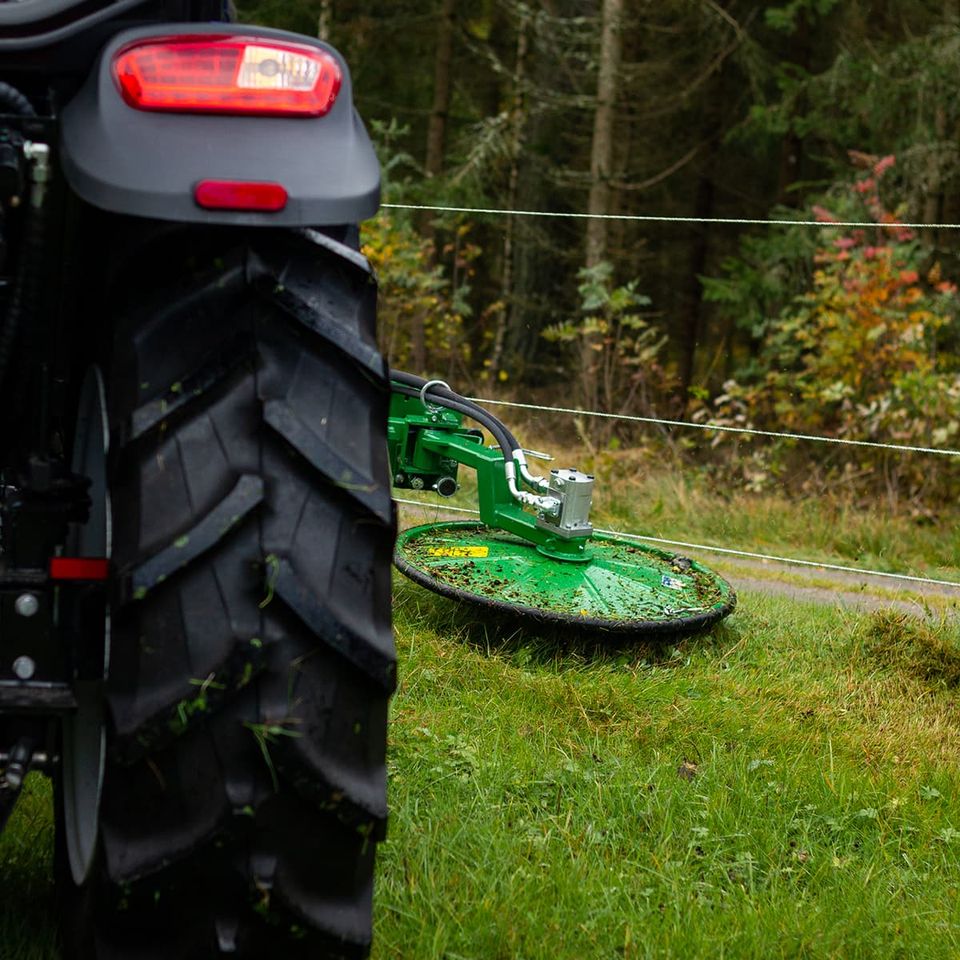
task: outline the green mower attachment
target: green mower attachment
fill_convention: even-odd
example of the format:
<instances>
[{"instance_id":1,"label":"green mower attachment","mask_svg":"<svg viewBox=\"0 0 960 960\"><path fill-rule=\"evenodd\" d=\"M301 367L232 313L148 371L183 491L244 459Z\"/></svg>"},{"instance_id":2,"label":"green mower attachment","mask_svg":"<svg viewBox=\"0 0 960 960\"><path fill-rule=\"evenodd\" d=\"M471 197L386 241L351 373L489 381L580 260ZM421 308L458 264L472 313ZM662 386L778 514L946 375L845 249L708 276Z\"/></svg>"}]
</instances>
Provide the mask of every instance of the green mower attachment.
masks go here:
<instances>
[{"instance_id":1,"label":"green mower attachment","mask_svg":"<svg viewBox=\"0 0 960 960\"><path fill-rule=\"evenodd\" d=\"M414 581L442 595L541 622L568 625L620 634L684 634L702 630L731 613L736 603L735 593L726 581L697 562L617 536L595 533L589 519L595 477L571 468L550 470L548 478L532 474L526 459L533 452L522 449L508 428L484 409L452 392L446 384L391 370L393 394L388 425L388 446L395 487L454 495L459 465L476 470L480 522L437 523L410 528L399 535L395 557L396 567ZM466 415L490 431L497 444L486 448L481 431L463 427Z\"/></svg>"}]
</instances>

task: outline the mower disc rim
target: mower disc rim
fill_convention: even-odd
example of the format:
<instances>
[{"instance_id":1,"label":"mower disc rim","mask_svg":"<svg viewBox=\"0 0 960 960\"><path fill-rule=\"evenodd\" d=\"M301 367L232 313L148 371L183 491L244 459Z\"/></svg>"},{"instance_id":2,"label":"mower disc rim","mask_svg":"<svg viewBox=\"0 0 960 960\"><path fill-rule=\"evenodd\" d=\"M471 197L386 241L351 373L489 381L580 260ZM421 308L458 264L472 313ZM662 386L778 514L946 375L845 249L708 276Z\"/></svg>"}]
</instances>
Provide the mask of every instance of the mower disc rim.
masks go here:
<instances>
[{"instance_id":1,"label":"mower disc rim","mask_svg":"<svg viewBox=\"0 0 960 960\"><path fill-rule=\"evenodd\" d=\"M534 620L538 622L569 627L583 627L613 634L656 634L676 636L682 634L698 632L726 617L734 611L737 601L736 593L726 580L711 570L706 571L727 590L728 598L725 603L694 615L667 620L615 620L583 615L567 614L518 603L505 603L490 596L461 589L432 577L408 561L401 552L408 541L425 532L444 530L457 531L492 530L484 524L467 521L453 521L436 524L426 524L407 528L398 535L393 565L405 576L429 590L447 598L488 608L504 613ZM672 561L677 556L650 546L608 535L595 534L591 540L628 544L663 560Z\"/></svg>"}]
</instances>

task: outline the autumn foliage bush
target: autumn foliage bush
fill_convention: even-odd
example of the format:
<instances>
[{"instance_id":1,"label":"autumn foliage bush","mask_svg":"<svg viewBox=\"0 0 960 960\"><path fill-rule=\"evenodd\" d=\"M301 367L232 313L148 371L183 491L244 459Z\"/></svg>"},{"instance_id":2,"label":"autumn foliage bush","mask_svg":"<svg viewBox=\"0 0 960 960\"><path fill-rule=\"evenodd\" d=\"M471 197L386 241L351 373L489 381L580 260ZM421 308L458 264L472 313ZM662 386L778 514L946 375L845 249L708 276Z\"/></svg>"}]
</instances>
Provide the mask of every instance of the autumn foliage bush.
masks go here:
<instances>
[{"instance_id":1,"label":"autumn foliage bush","mask_svg":"<svg viewBox=\"0 0 960 960\"><path fill-rule=\"evenodd\" d=\"M417 223L411 211L385 208L361 225L361 249L378 277L378 327L381 349L391 367L452 380L467 374L471 365L471 342L467 328L471 314L471 284L481 249L472 239L470 225L452 220L443 231L424 231L422 223ZM410 155L397 148L409 130L392 119L389 123L371 122L380 161L384 202L401 200L410 174L420 176L419 167Z\"/></svg>"},{"instance_id":2,"label":"autumn foliage bush","mask_svg":"<svg viewBox=\"0 0 960 960\"><path fill-rule=\"evenodd\" d=\"M851 154L858 170L852 181L836 186L812 212L821 223L802 289L794 291L774 315L762 318L755 353L716 397L702 397L697 419L730 425L915 446L956 446L960 438L960 358L958 354L957 285L945 276L932 248L900 222L897 209L885 200L884 180L896 159ZM918 501L956 490L958 465L948 458L859 447L813 447L807 442L756 443L718 432L712 444L726 452L723 468L740 472L754 487L779 479L812 488L842 485L873 492L878 485L894 500L904 497ZM726 271L742 280L763 277L762 258L775 262L777 239L770 239L764 247L753 244L754 266L730 262ZM707 286L707 296L731 307L740 306L723 283ZM746 283L738 294L742 298L768 297L770 292ZM849 228L849 221L870 222L876 226ZM789 275L802 278L804 272L793 269Z\"/></svg>"},{"instance_id":3,"label":"autumn foliage bush","mask_svg":"<svg viewBox=\"0 0 960 960\"><path fill-rule=\"evenodd\" d=\"M382 350L392 367L435 373L450 378L460 374L469 367L470 349L465 323L471 312L468 295L473 262L480 250L469 241L467 227L461 227L456 233L454 242L444 246L437 255L433 242L417 231L409 217L382 211L378 216L364 224L362 248L377 274L379 283L379 325Z\"/></svg>"}]
</instances>

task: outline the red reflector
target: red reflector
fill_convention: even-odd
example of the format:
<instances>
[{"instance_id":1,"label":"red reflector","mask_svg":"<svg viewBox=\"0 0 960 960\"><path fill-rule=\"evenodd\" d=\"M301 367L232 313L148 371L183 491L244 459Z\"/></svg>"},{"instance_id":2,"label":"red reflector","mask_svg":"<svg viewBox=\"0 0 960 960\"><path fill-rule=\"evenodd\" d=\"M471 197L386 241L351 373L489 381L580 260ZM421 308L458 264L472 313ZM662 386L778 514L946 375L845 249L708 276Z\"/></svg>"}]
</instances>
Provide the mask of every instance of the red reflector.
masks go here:
<instances>
[{"instance_id":1,"label":"red reflector","mask_svg":"<svg viewBox=\"0 0 960 960\"><path fill-rule=\"evenodd\" d=\"M315 47L260 37L207 35L152 38L136 42L120 50L113 59L113 73L126 103L139 110L318 117L332 109L342 82L342 70L333 55Z\"/></svg>"},{"instance_id":2,"label":"red reflector","mask_svg":"<svg viewBox=\"0 0 960 960\"><path fill-rule=\"evenodd\" d=\"M207 180L199 182L195 189L195 199L200 206L209 209L221 209L243 211L258 211L275 212L285 209L288 197L287 191L282 185L270 183Z\"/></svg>"},{"instance_id":3,"label":"red reflector","mask_svg":"<svg viewBox=\"0 0 960 960\"><path fill-rule=\"evenodd\" d=\"M72 580L103 581L108 579L109 571L109 560L102 558L55 557L50 560L49 573L52 580Z\"/></svg>"}]
</instances>

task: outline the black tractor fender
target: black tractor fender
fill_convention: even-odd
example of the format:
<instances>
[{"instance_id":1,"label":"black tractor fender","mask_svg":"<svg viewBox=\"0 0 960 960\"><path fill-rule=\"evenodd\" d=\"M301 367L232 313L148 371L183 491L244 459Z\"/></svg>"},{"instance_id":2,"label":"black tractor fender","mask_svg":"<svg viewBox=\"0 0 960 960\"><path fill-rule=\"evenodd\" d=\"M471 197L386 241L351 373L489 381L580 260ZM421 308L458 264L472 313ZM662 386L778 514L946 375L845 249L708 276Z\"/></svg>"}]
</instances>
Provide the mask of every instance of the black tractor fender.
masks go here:
<instances>
[{"instance_id":1,"label":"black tractor fender","mask_svg":"<svg viewBox=\"0 0 960 960\"><path fill-rule=\"evenodd\" d=\"M353 105L350 72L341 55L326 43L293 33L261 27L209 23L159 25L120 32L107 44L89 77L62 113L60 152L63 173L72 190L87 203L112 212L179 222L276 226L322 226L357 223L374 215L380 202L380 169L371 141ZM344 74L338 97L327 115L315 118L162 113L137 110L125 103L111 71L115 53L132 42L149 36L248 35L313 45L336 57ZM204 209L193 198L197 183L207 180L277 183L289 194L285 208L274 213Z\"/></svg>"}]
</instances>

